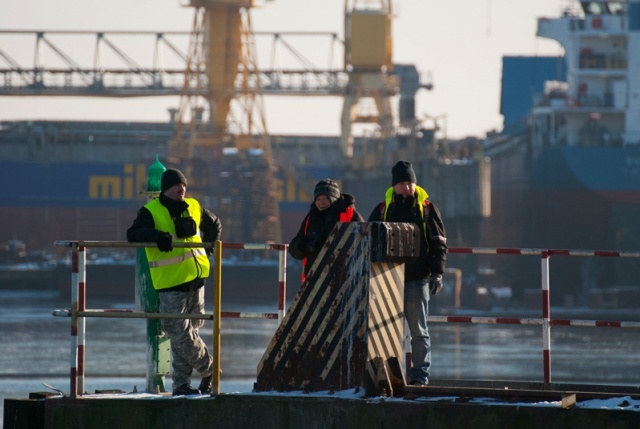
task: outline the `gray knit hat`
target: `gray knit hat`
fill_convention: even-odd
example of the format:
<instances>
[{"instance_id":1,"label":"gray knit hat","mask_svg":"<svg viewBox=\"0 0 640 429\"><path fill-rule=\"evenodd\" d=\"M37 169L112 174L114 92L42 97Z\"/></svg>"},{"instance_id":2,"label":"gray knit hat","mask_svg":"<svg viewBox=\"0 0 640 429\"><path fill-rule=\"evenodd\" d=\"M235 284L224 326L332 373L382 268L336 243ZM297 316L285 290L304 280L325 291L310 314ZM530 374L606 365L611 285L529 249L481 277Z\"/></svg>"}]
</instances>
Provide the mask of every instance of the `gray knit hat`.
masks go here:
<instances>
[{"instance_id":1,"label":"gray knit hat","mask_svg":"<svg viewBox=\"0 0 640 429\"><path fill-rule=\"evenodd\" d=\"M161 192L165 192L168 189L179 183L181 183L187 186L187 179L180 170L173 168L169 168L162 174L161 179Z\"/></svg>"},{"instance_id":2,"label":"gray knit hat","mask_svg":"<svg viewBox=\"0 0 640 429\"><path fill-rule=\"evenodd\" d=\"M332 203L340 198L341 193L337 183L330 179L325 179L318 182L315 187L314 192L314 200L320 195L326 195L330 199Z\"/></svg>"}]
</instances>

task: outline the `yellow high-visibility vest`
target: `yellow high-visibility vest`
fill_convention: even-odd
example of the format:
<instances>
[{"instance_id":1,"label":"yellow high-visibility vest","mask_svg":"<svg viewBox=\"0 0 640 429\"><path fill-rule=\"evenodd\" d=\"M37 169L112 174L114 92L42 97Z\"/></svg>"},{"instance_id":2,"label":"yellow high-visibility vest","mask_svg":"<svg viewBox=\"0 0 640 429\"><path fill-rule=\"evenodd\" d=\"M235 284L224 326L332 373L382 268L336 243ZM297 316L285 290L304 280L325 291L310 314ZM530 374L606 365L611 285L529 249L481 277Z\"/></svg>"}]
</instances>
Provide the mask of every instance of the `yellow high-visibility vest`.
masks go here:
<instances>
[{"instance_id":1,"label":"yellow high-visibility vest","mask_svg":"<svg viewBox=\"0 0 640 429\"><path fill-rule=\"evenodd\" d=\"M198 278L207 278L210 270L209 260L204 248L175 248L169 252L163 252L155 248L145 248L154 289L159 290L176 286ZM175 225L167 208L161 204L160 200L156 198L145 205L152 215L156 229L172 234L173 242L203 243L200 235L201 209L198 201L192 198L186 198L185 201L189 206L186 212L195 220L197 233L193 237L177 238L176 234Z\"/></svg>"},{"instance_id":2,"label":"yellow high-visibility vest","mask_svg":"<svg viewBox=\"0 0 640 429\"><path fill-rule=\"evenodd\" d=\"M416 204L420 211L420 214L423 221L423 234L425 238L427 245L427 251L429 248L429 242L427 238L427 220L429 213L425 213L425 209L429 210L428 209L429 204L428 200L429 194L421 187L416 185ZM386 219L388 208L393 200L395 192L393 186L386 191L385 196L385 204L381 211L381 216L383 221L386 221Z\"/></svg>"}]
</instances>

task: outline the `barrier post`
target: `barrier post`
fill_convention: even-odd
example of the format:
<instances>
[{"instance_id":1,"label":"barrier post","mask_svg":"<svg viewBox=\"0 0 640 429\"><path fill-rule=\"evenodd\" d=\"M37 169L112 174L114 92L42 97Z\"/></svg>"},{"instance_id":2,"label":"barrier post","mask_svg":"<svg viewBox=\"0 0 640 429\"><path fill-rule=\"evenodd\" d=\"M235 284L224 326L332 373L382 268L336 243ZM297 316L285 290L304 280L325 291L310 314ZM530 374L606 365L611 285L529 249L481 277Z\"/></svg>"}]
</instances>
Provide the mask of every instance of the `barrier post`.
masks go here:
<instances>
[{"instance_id":1,"label":"barrier post","mask_svg":"<svg viewBox=\"0 0 640 429\"><path fill-rule=\"evenodd\" d=\"M550 339L551 335L550 330L550 310L549 287L549 252L544 250L541 254L541 266L542 308L543 344L543 354L544 376L544 383L551 383L551 343Z\"/></svg>"},{"instance_id":2,"label":"barrier post","mask_svg":"<svg viewBox=\"0 0 640 429\"><path fill-rule=\"evenodd\" d=\"M78 313L86 311L86 254L84 246L80 246L78 242L72 242L72 262L71 301L71 339L70 362L70 394L73 398L83 393L85 389L84 383L85 363L85 326L86 322L84 317L78 317Z\"/></svg>"},{"instance_id":3,"label":"barrier post","mask_svg":"<svg viewBox=\"0 0 640 429\"><path fill-rule=\"evenodd\" d=\"M77 322L78 326L78 380L77 389L78 393L82 395L85 391L85 349L86 327L86 320L84 317L80 317ZM78 280L77 284L78 296L78 303L77 307L79 312L84 312L86 309L86 247L82 246L78 246Z\"/></svg>"},{"instance_id":4,"label":"barrier post","mask_svg":"<svg viewBox=\"0 0 640 429\"><path fill-rule=\"evenodd\" d=\"M71 280L71 334L70 357L70 396L75 398L77 396L78 386L77 373L78 375L78 302L78 248L77 244L72 244L71 265L72 269Z\"/></svg>"},{"instance_id":5,"label":"barrier post","mask_svg":"<svg viewBox=\"0 0 640 429\"><path fill-rule=\"evenodd\" d=\"M286 271L287 265L286 263L287 247L288 246L284 245L279 251L279 284L278 307L278 323L280 323L284 317L285 313L286 303Z\"/></svg>"},{"instance_id":6,"label":"barrier post","mask_svg":"<svg viewBox=\"0 0 640 429\"><path fill-rule=\"evenodd\" d=\"M220 393L220 380L221 352L220 348L221 342L221 290L222 246L222 242L216 239L214 251L214 265L213 312L213 348L212 352L213 356L213 366L212 395L216 395Z\"/></svg>"}]
</instances>

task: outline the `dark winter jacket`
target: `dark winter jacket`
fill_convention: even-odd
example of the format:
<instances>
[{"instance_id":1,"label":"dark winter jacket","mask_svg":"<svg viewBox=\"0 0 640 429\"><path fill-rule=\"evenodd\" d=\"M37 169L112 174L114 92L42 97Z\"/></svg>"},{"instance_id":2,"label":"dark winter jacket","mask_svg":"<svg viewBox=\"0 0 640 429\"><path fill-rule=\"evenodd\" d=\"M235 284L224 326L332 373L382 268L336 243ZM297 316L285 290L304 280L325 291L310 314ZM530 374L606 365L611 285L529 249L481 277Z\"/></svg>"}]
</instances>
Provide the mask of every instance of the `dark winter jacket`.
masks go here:
<instances>
[{"instance_id":1,"label":"dark winter jacket","mask_svg":"<svg viewBox=\"0 0 640 429\"><path fill-rule=\"evenodd\" d=\"M384 201L375 207L368 219L369 223L382 221L391 222L407 222L416 224L420 229L421 246L419 259L415 262L405 264L405 282L419 280L428 278L430 274L443 274L445 268L447 249L445 228L439 210L433 203L428 201L423 205L426 221L426 235L425 231L425 223L421 215L416 199L412 196L405 198L398 194L394 194L391 202L386 210L386 220L384 216L386 206Z\"/></svg>"},{"instance_id":2,"label":"dark winter jacket","mask_svg":"<svg viewBox=\"0 0 640 429\"><path fill-rule=\"evenodd\" d=\"M127 231L127 240L130 242L156 242L163 231L161 231L155 228L153 217L151 213L147 208L143 206L138 211L137 216L132 225ZM212 242L218 240L220 237L222 229L221 223L218 217L206 209L202 208L200 227L203 242ZM179 201L175 201L162 194L159 197L161 202L168 210L172 218L178 218L181 214L188 206L186 202ZM211 253L211 249L207 249L207 253Z\"/></svg>"},{"instance_id":3,"label":"dark winter jacket","mask_svg":"<svg viewBox=\"0 0 640 429\"><path fill-rule=\"evenodd\" d=\"M340 213L346 212L350 206L353 210L353 215L349 221L360 222L364 222L363 217L359 214L355 208L355 199L352 195L343 193L330 207L323 211L319 211L314 203L311 204L309 212L302 222L297 234L290 242L288 251L293 258L300 260L307 259L304 265L304 274L307 274L318 254L322 246L328 237L335 224L340 220Z\"/></svg>"}]
</instances>

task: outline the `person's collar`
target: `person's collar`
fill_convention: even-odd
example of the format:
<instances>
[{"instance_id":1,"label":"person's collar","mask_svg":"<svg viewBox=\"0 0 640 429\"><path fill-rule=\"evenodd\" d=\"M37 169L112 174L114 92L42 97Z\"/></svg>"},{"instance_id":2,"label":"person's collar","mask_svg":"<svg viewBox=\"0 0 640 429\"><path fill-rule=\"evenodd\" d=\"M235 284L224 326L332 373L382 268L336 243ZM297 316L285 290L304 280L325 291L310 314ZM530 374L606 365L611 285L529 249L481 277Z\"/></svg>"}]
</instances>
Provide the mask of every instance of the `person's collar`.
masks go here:
<instances>
[{"instance_id":1,"label":"person's collar","mask_svg":"<svg viewBox=\"0 0 640 429\"><path fill-rule=\"evenodd\" d=\"M178 209L182 211L188 208L188 204L184 201L176 201L168 197L163 193L161 193L159 199L160 197L160 202L166 207L170 209Z\"/></svg>"}]
</instances>

